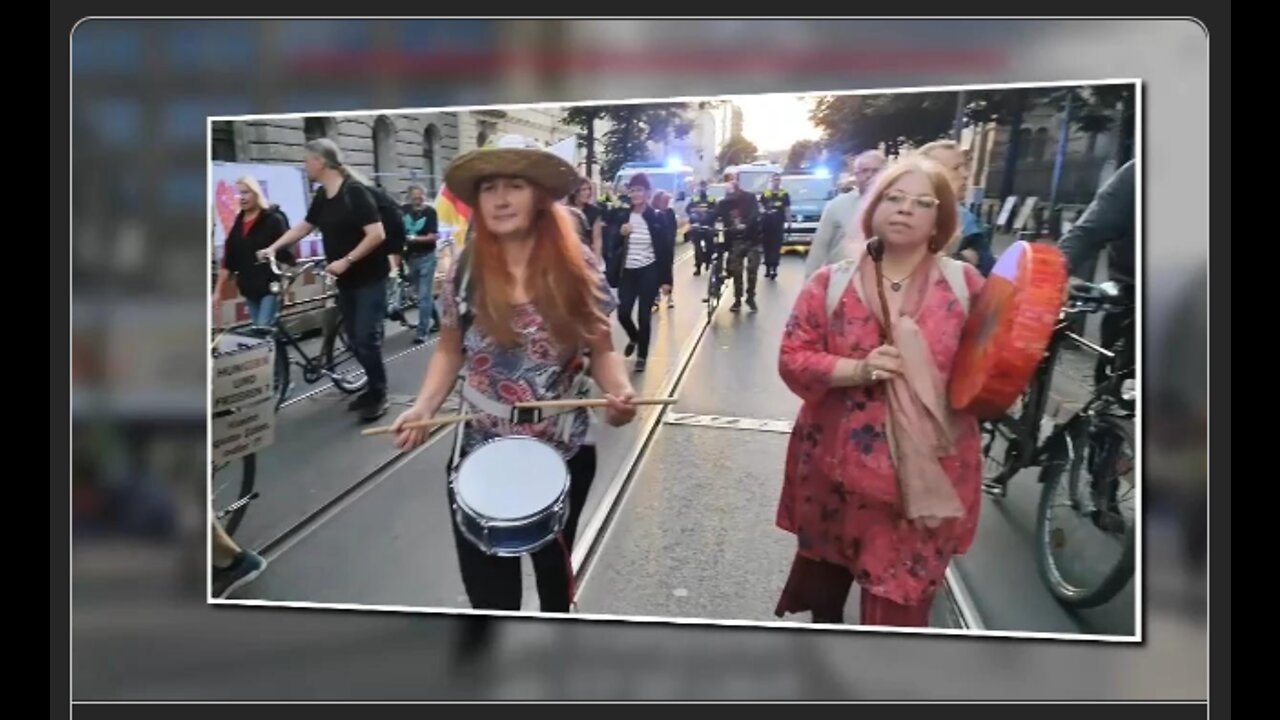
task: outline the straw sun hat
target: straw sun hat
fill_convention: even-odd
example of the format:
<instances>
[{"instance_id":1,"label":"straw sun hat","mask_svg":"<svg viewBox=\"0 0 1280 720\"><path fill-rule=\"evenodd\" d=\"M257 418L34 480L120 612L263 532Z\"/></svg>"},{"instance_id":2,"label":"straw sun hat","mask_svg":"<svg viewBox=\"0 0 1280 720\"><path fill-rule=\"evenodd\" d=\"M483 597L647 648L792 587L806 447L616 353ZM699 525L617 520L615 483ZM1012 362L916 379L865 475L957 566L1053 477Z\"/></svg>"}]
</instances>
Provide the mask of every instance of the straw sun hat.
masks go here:
<instances>
[{"instance_id":1,"label":"straw sun hat","mask_svg":"<svg viewBox=\"0 0 1280 720\"><path fill-rule=\"evenodd\" d=\"M456 159L447 169L444 180L451 192L468 205L475 207L480 181L488 177L503 176L524 178L540 186L555 198L567 197L578 185L580 178L574 167L558 156L544 149L534 141L517 135L505 135L490 145L467 153Z\"/></svg>"}]
</instances>

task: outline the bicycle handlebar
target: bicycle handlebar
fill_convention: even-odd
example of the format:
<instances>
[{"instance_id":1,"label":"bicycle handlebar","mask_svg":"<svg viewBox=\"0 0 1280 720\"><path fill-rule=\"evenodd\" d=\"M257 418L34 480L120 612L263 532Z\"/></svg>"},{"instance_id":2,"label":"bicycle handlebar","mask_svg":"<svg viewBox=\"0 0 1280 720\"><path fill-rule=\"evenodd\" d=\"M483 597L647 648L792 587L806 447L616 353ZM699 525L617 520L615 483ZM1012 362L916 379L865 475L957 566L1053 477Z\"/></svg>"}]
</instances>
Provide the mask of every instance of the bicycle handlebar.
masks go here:
<instances>
[{"instance_id":1,"label":"bicycle handlebar","mask_svg":"<svg viewBox=\"0 0 1280 720\"><path fill-rule=\"evenodd\" d=\"M1067 302L1063 310L1064 315L1084 313L1105 312L1112 312L1131 308L1133 304L1126 296L1121 286L1114 282L1106 282L1098 284L1077 280L1072 280Z\"/></svg>"},{"instance_id":2,"label":"bicycle handlebar","mask_svg":"<svg viewBox=\"0 0 1280 720\"><path fill-rule=\"evenodd\" d=\"M324 259L318 258L308 260L288 268L281 266L276 257L273 255L268 257L266 261L274 274L292 280L299 276L308 270L324 263ZM325 272L324 274L330 278L334 277Z\"/></svg>"}]
</instances>

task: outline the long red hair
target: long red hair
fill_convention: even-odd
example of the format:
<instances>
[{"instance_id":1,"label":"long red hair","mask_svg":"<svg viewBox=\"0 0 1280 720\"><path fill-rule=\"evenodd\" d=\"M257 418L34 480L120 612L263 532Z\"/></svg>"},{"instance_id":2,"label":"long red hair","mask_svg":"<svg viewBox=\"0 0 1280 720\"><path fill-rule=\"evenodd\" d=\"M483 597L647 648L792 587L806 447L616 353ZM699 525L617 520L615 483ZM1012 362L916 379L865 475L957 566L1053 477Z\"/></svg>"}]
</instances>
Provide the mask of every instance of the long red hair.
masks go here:
<instances>
[{"instance_id":1,"label":"long red hair","mask_svg":"<svg viewBox=\"0 0 1280 720\"><path fill-rule=\"evenodd\" d=\"M551 335L563 347L574 347L607 330L607 319L599 309L605 298L596 273L587 263L579 236L567 209L558 205L542 189L536 189L533 229L536 237L527 270L527 289L538 312L548 324ZM477 284L474 305L477 324L500 345L513 348L521 341L512 325L513 302L511 298L515 280L507 265L500 242L487 227L481 212L476 212L473 242L473 276Z\"/></svg>"}]
</instances>

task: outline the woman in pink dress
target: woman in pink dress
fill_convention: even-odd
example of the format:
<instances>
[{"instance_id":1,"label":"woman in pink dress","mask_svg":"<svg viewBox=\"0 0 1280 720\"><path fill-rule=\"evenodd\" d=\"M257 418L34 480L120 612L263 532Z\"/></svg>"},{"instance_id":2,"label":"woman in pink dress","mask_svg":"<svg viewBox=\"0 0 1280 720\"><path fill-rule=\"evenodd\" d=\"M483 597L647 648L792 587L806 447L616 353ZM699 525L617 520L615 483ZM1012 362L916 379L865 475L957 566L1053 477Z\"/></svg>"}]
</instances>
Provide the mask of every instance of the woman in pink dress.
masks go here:
<instances>
[{"instance_id":1,"label":"woman in pink dress","mask_svg":"<svg viewBox=\"0 0 1280 720\"><path fill-rule=\"evenodd\" d=\"M938 255L955 232L958 208L945 169L918 156L896 164L881 177L863 207L861 234L870 239L850 260L817 271L802 290L786 328L780 352L780 376L804 402L791 436L777 524L797 536L798 550L775 614L811 612L815 623L842 623L849 591L855 581L861 588L860 616L862 625L928 626L932 602L952 556L966 551L974 538L979 511L981 471L977 420L951 412L945 391L967 313L954 287L965 287L971 297L981 289L982 277L972 266L948 267L954 261ZM889 330L885 330L883 302L888 304ZM828 311L829 285L832 293L833 310ZM882 251L879 267L872 257Z\"/></svg>"}]
</instances>

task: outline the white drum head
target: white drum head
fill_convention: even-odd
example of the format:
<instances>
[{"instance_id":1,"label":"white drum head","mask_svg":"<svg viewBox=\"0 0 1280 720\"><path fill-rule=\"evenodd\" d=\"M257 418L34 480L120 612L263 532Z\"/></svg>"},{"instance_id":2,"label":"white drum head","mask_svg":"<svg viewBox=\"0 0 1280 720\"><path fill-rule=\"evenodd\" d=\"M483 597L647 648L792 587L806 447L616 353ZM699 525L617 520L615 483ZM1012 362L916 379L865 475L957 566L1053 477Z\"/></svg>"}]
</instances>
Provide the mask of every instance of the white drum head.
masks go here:
<instances>
[{"instance_id":1,"label":"white drum head","mask_svg":"<svg viewBox=\"0 0 1280 720\"><path fill-rule=\"evenodd\" d=\"M536 439L524 437L511 437L492 441L480 446L462 461L455 483L455 491L470 509L481 516L495 520L516 520L533 515L553 505L564 491L568 478L567 466L558 452L548 444Z\"/></svg>"}]
</instances>

